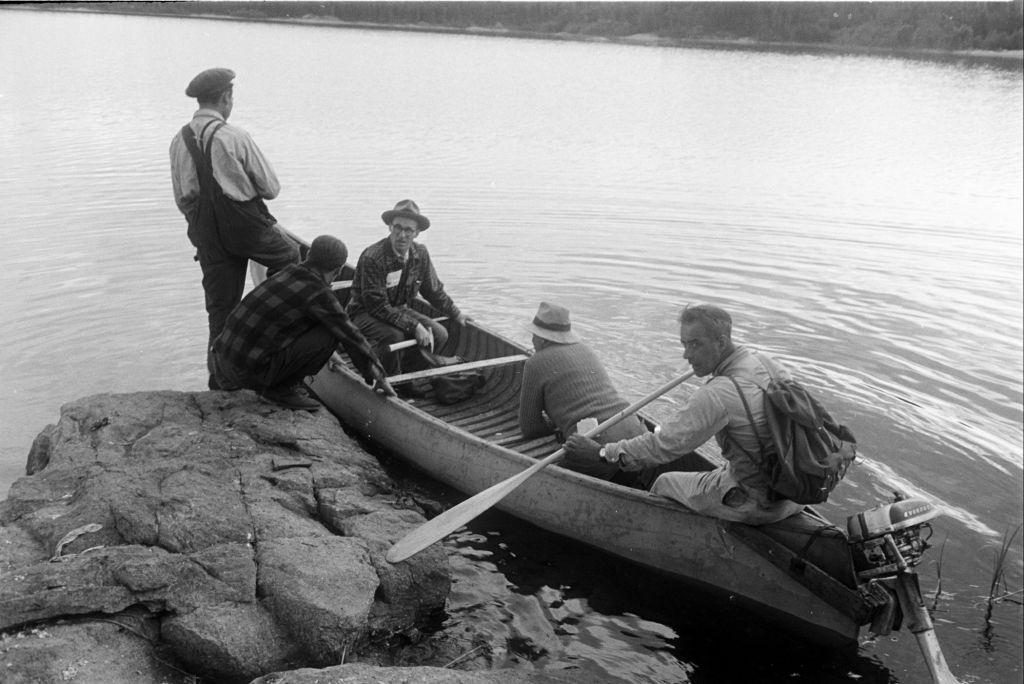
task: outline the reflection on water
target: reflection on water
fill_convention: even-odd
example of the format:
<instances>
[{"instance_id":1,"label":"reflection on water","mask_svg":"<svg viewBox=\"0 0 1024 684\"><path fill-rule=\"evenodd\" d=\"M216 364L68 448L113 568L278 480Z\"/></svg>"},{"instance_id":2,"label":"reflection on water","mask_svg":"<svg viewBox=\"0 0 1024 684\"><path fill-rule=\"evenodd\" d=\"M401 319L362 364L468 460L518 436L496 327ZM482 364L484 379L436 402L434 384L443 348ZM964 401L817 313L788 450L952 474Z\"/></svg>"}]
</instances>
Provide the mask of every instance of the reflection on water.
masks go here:
<instances>
[{"instance_id":1,"label":"reflection on water","mask_svg":"<svg viewBox=\"0 0 1024 684\"><path fill-rule=\"evenodd\" d=\"M827 684L855 681L889 682L892 675L872 656L824 649L795 640L761 619L643 570L491 511L446 541L453 580L446 621L431 639L443 643L459 643L479 667L504 667L572 673L575 681L606 680L660 684L683 682L777 682L810 681ZM741 643L745 655L737 657L736 649Z\"/></svg>"},{"instance_id":2,"label":"reflection on water","mask_svg":"<svg viewBox=\"0 0 1024 684\"><path fill-rule=\"evenodd\" d=\"M447 609L448 618L441 632L442 638L448 630L467 638L465 634L486 645L486 661L490 667L523 667L548 670L588 671L636 682L686 682L693 668L672 654L673 645L678 636L670 627L628 613L608 614L593 606L590 597L579 596L579 586L520 586L512 583L508 575L522 573L524 567L508 568L520 563L495 531L485 534L466 532L453 535L447 540L453 583Z\"/></svg>"},{"instance_id":3,"label":"reflection on water","mask_svg":"<svg viewBox=\"0 0 1024 684\"><path fill-rule=\"evenodd\" d=\"M0 192L5 268L0 269L0 374L0 492L21 473L31 440L66 401L97 392L204 388L205 321L198 271L170 190L167 147L193 110L183 87L199 69L222 64L238 71L233 122L249 130L278 170L284 191L270 206L282 223L307 239L328 231L344 239L354 254L385 234L379 213L404 197L415 198L434 225L423 237L455 301L482 323L525 343L524 325L542 298L563 303L626 395L639 398L683 367L674 318L683 303L718 303L734 313L736 336L787 361L859 438L861 459L824 512L835 520L883 501L896 488L930 497L949 513L936 524L948 536L941 576L950 597L938 637L953 648L953 665L983 681L1020 668L1020 606L1004 603L992 661L975 657L976 596L987 592L993 551L1022 518L1022 232L1022 70L852 56L689 50L182 20L2 11L0 15ZM555 626L542 642L609 671L642 670L654 681L677 681L693 674L678 646L693 634L630 616L630 606L598 616L592 601L567 600L557 587L495 618L504 628L528 612ZM916 648L906 634L898 643L865 647L901 673L918 671ZM1007 584L1020 587L1024 563L1017 540L1007 568ZM663 418L688 396L683 387L651 409ZM928 586L933 557L923 569Z\"/></svg>"}]
</instances>

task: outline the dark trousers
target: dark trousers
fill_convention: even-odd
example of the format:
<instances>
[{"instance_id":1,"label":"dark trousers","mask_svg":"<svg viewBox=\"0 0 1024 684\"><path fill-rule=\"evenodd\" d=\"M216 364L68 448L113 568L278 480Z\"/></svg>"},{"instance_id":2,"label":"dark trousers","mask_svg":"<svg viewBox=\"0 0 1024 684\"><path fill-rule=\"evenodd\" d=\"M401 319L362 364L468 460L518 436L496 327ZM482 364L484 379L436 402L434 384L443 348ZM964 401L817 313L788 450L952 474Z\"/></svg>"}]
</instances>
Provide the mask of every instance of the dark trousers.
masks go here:
<instances>
[{"instance_id":1,"label":"dark trousers","mask_svg":"<svg viewBox=\"0 0 1024 684\"><path fill-rule=\"evenodd\" d=\"M241 230L218 231L218 239L205 240L198 246L197 256L201 269L209 331L207 351L223 329L228 316L241 299L244 290L248 259L267 266L269 275L299 260L299 246L275 226L249 226ZM209 389L220 389L214 376L212 362L208 353Z\"/></svg>"},{"instance_id":2,"label":"dark trousers","mask_svg":"<svg viewBox=\"0 0 1024 684\"><path fill-rule=\"evenodd\" d=\"M559 464L566 468L601 479L614 481L620 484L625 484L633 479L633 475L620 470L617 464L597 459L596 461L587 463ZM602 445L607 443L631 438L643 434L646 430L638 417L630 416L609 428L594 439ZM574 425L570 434L575 432Z\"/></svg>"},{"instance_id":3,"label":"dark trousers","mask_svg":"<svg viewBox=\"0 0 1024 684\"><path fill-rule=\"evenodd\" d=\"M256 370L238 368L228 363L218 354L213 354L214 371L220 384L227 386L234 386L260 391L285 389L297 385L307 376L316 374L327 362L337 347L337 342L330 330L322 325L317 325L296 339L293 344L280 350L271 356L265 365Z\"/></svg>"},{"instance_id":4,"label":"dark trousers","mask_svg":"<svg viewBox=\"0 0 1024 684\"><path fill-rule=\"evenodd\" d=\"M353 322L372 345L383 366L386 375L390 376L405 372L420 370L429 366L427 359L420 352L418 347L392 352L387 349L389 345L409 339L408 335L400 329L365 313L359 313L353 318ZM426 327L432 331L434 339L434 352L439 354L448 339L448 331L438 322L434 321L429 317L413 310L407 311Z\"/></svg>"}]
</instances>

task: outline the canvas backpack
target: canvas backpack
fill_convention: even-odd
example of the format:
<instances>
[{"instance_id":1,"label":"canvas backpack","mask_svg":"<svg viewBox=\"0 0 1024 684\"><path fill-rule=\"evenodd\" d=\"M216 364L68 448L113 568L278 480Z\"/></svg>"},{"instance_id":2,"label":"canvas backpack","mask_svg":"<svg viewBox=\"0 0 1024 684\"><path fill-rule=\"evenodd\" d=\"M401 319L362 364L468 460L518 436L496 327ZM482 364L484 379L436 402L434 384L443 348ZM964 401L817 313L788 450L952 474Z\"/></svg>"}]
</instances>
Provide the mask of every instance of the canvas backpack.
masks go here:
<instances>
[{"instance_id":1,"label":"canvas backpack","mask_svg":"<svg viewBox=\"0 0 1024 684\"><path fill-rule=\"evenodd\" d=\"M843 477L856 456L856 440L848 428L839 424L797 380L781 378L773 369L771 361L757 356L771 377L765 387L755 382L764 395L766 417L771 435L771 444L765 444L755 428L761 452L756 457L740 447L757 465L769 484L775 498L790 500L800 504L825 503L829 494ZM728 376L735 386L751 424L755 425L749 405L735 378Z\"/></svg>"}]
</instances>

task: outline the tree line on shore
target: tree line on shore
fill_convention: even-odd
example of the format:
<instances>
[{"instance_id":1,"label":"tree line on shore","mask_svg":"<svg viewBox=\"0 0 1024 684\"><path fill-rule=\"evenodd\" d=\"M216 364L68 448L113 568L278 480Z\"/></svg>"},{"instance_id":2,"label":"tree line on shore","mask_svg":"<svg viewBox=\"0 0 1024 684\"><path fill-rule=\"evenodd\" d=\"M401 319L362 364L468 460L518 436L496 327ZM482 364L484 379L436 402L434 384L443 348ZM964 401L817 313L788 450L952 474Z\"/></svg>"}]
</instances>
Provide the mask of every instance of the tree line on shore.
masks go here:
<instances>
[{"instance_id":1,"label":"tree line on shore","mask_svg":"<svg viewBox=\"0 0 1024 684\"><path fill-rule=\"evenodd\" d=\"M790 43L899 50L1021 50L1024 45L1022 0L1007 2L606 2L312 2L303 0L292 2L234 2L130 3L130 9L119 3L82 3L96 9L167 14L204 14L256 19L333 19L345 22L436 26L456 29L481 28L548 34L619 37L645 33L667 39L698 40L750 40L769 43Z\"/></svg>"}]
</instances>

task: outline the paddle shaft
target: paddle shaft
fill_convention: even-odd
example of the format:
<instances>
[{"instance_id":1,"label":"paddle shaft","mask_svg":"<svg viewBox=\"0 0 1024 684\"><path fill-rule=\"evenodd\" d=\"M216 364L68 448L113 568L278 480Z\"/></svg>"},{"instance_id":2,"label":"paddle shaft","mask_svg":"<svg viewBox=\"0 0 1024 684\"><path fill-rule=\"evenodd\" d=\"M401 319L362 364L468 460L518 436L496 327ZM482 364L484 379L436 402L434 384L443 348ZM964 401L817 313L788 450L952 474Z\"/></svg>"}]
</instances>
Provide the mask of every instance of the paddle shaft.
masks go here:
<instances>
[{"instance_id":1,"label":"paddle shaft","mask_svg":"<svg viewBox=\"0 0 1024 684\"><path fill-rule=\"evenodd\" d=\"M408 533L388 550L385 557L392 564L406 559L439 541L492 507L541 470L560 459L565 453L564 447L558 450L519 473L492 486L446 511ZM593 437L624 419L692 377L694 373L690 371L676 378L584 433L585 437Z\"/></svg>"},{"instance_id":2,"label":"paddle shaft","mask_svg":"<svg viewBox=\"0 0 1024 684\"><path fill-rule=\"evenodd\" d=\"M388 350L392 352L416 346L418 343L416 339L410 339L394 343L388 346ZM441 316L443 317L432 318L436 322L441 322L447 320L447 316Z\"/></svg>"}]
</instances>

